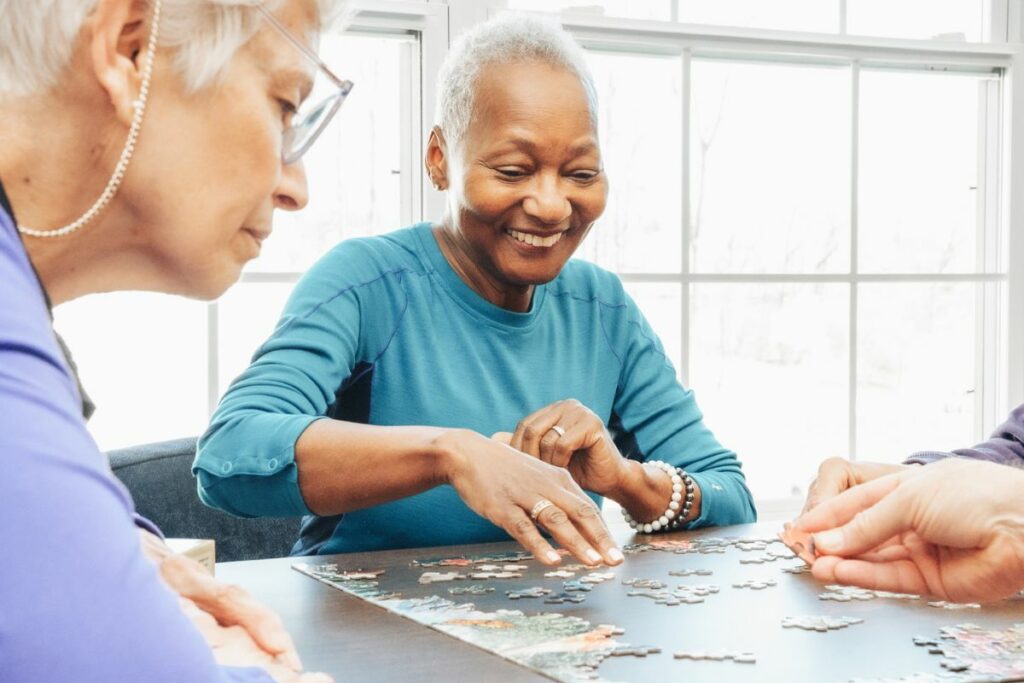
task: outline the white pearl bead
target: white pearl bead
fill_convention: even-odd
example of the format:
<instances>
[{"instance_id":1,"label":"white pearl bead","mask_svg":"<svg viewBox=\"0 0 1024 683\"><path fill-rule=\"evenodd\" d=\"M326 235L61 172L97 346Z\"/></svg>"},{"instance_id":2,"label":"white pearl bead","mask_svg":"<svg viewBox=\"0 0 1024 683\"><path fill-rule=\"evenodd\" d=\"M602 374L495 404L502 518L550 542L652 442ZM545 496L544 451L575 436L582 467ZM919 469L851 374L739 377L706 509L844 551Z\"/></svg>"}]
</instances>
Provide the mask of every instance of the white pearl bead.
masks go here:
<instances>
[{"instance_id":1,"label":"white pearl bead","mask_svg":"<svg viewBox=\"0 0 1024 683\"><path fill-rule=\"evenodd\" d=\"M682 491L682 485L680 484L673 484L672 488L673 492L677 492L677 493Z\"/></svg>"},{"instance_id":2,"label":"white pearl bead","mask_svg":"<svg viewBox=\"0 0 1024 683\"><path fill-rule=\"evenodd\" d=\"M680 493L675 491L672 495L672 502L676 502L680 501L682 497Z\"/></svg>"},{"instance_id":3,"label":"white pearl bead","mask_svg":"<svg viewBox=\"0 0 1024 683\"><path fill-rule=\"evenodd\" d=\"M670 509L665 512L665 513L664 517L670 520L674 518L676 516L676 512L674 510Z\"/></svg>"},{"instance_id":4,"label":"white pearl bead","mask_svg":"<svg viewBox=\"0 0 1024 683\"><path fill-rule=\"evenodd\" d=\"M660 530L662 526L659 520L656 520L650 524L651 529L654 531L658 531Z\"/></svg>"},{"instance_id":5,"label":"white pearl bead","mask_svg":"<svg viewBox=\"0 0 1024 683\"><path fill-rule=\"evenodd\" d=\"M678 511L680 506L679 502L674 500L669 504L669 506L670 510L674 511Z\"/></svg>"},{"instance_id":6,"label":"white pearl bead","mask_svg":"<svg viewBox=\"0 0 1024 683\"><path fill-rule=\"evenodd\" d=\"M658 523L663 527L667 527L669 523L669 519L668 519L667 515L663 515L663 516L659 518Z\"/></svg>"},{"instance_id":7,"label":"white pearl bead","mask_svg":"<svg viewBox=\"0 0 1024 683\"><path fill-rule=\"evenodd\" d=\"M652 533L653 529L653 525L649 524L645 524L644 523L643 528L644 533L648 534Z\"/></svg>"}]
</instances>

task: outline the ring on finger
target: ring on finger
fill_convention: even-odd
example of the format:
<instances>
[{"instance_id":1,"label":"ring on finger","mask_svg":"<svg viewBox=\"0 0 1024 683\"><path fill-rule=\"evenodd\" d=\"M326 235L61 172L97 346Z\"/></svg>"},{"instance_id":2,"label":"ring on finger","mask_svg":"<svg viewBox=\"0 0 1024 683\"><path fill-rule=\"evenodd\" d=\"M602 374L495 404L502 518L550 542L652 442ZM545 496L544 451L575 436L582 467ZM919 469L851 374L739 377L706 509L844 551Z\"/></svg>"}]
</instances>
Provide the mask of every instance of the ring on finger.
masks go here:
<instances>
[{"instance_id":1,"label":"ring on finger","mask_svg":"<svg viewBox=\"0 0 1024 683\"><path fill-rule=\"evenodd\" d=\"M550 430L556 432L559 438L563 437L566 432L565 428L561 426L556 424L556 425L552 426Z\"/></svg>"},{"instance_id":2,"label":"ring on finger","mask_svg":"<svg viewBox=\"0 0 1024 683\"><path fill-rule=\"evenodd\" d=\"M540 514L546 509L553 506L552 502L546 499L541 499L533 506L530 512L530 516L533 521L536 522Z\"/></svg>"}]
</instances>

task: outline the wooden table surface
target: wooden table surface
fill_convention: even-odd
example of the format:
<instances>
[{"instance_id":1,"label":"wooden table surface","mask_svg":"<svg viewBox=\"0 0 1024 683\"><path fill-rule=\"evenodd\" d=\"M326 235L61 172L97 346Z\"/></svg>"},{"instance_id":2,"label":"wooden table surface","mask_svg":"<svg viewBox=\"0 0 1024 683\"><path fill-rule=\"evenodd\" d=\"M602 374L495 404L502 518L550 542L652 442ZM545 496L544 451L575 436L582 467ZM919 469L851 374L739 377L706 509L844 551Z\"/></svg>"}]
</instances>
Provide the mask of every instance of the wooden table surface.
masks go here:
<instances>
[{"instance_id":1,"label":"wooden table surface","mask_svg":"<svg viewBox=\"0 0 1024 683\"><path fill-rule=\"evenodd\" d=\"M780 568L794 565L792 559L754 565L738 563L740 558L757 555L732 548L725 554L687 555L650 551L627 557L613 581L595 587L583 604L546 605L541 599L509 601L502 591L533 586L560 587L560 580L546 579L537 562L523 579L488 581L499 589L490 595L456 598L475 602L481 609L516 608L527 612L558 611L598 623L612 623L627 629L621 639L629 644L662 647L664 652L643 659L613 658L602 664L598 672L607 679L620 681L683 680L692 682L775 681L790 683L838 683L855 678L895 677L918 672L940 673L939 657L912 643L912 636L938 637L938 628L971 622L993 629L1024 621L1024 601L1009 601L979 609L950 610L927 606L927 600L908 601L885 599L839 603L818 599L823 589L811 576L786 574ZM409 567L412 559L492 553L519 549L515 543L496 544L217 564L217 577L241 585L280 614L295 640L307 669L330 673L338 680L441 680L532 681L547 679L514 663L382 609L290 569L295 562L335 562L343 569L388 568L380 587L414 597L436 594L448 597L448 583L421 586L416 581L423 569ZM714 583L722 590L696 605L662 606L642 597L629 597L621 580L633 577L660 579L670 584ZM804 615L852 616L865 622L828 634L781 628L782 617ZM762 524L660 535L656 538L677 539L732 536L771 537L779 525ZM674 660L671 653L682 650L722 650L755 651L758 663ZM777 586L759 591L733 588L732 584L747 579L775 579ZM668 577L669 569L711 568L713 576ZM621 534L622 543L649 539Z\"/></svg>"}]
</instances>

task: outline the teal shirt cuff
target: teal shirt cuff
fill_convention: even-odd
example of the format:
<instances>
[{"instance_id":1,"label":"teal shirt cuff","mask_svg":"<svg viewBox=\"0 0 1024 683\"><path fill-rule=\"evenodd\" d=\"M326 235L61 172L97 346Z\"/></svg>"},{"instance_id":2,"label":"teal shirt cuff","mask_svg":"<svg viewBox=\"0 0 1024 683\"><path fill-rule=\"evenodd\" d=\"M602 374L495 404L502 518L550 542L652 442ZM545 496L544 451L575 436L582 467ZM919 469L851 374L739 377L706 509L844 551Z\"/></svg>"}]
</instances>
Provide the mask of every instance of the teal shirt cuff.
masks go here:
<instances>
[{"instance_id":1,"label":"teal shirt cuff","mask_svg":"<svg viewBox=\"0 0 1024 683\"><path fill-rule=\"evenodd\" d=\"M685 526L686 530L712 526L722 526L751 523L756 522L757 514L750 494L742 480L742 475L707 471L689 473L701 490L701 514Z\"/></svg>"}]
</instances>

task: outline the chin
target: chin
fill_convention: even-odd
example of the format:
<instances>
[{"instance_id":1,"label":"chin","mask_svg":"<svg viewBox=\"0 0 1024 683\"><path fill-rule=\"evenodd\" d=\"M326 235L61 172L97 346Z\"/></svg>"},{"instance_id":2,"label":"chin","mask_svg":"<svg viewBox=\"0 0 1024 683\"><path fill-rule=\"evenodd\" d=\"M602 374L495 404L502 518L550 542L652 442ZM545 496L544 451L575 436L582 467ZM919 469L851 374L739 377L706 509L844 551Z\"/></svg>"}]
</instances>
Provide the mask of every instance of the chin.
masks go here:
<instances>
[{"instance_id":1,"label":"chin","mask_svg":"<svg viewBox=\"0 0 1024 683\"><path fill-rule=\"evenodd\" d=\"M242 265L230 265L211 271L196 273L191 276L185 284L184 291L179 293L189 298L204 301L212 301L217 299L240 279Z\"/></svg>"}]
</instances>

